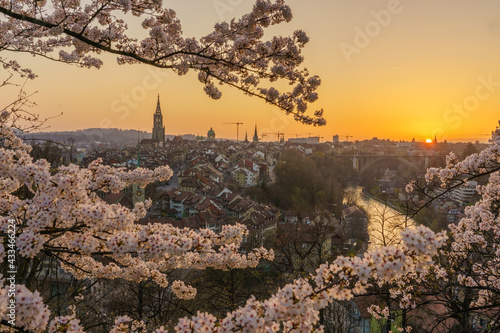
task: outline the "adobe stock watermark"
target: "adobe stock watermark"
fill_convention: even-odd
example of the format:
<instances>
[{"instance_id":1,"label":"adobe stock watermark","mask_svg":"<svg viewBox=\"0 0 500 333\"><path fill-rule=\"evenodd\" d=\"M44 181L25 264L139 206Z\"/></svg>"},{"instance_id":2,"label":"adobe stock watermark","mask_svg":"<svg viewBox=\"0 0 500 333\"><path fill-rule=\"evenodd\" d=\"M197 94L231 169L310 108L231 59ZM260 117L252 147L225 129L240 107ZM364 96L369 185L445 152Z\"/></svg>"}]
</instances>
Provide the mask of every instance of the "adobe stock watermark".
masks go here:
<instances>
[{"instance_id":1,"label":"adobe stock watermark","mask_svg":"<svg viewBox=\"0 0 500 333\"><path fill-rule=\"evenodd\" d=\"M140 102L144 101L148 96L149 92L157 90L158 86L171 76L170 70L157 68L147 67L146 70L147 74L142 78L141 83L135 86L127 93L122 93L120 97L114 100L111 105L111 112L118 114L118 119L123 120L127 118L131 110L137 108ZM108 119L104 118L100 123L104 125Z\"/></svg>"},{"instance_id":2,"label":"adobe stock watermark","mask_svg":"<svg viewBox=\"0 0 500 333\"><path fill-rule=\"evenodd\" d=\"M220 20L224 20L225 19L225 15L227 12L231 12L235 10L235 8L242 4L244 0L214 0L213 3L214 9L216 12Z\"/></svg>"},{"instance_id":3,"label":"adobe stock watermark","mask_svg":"<svg viewBox=\"0 0 500 333\"><path fill-rule=\"evenodd\" d=\"M400 0L389 0L385 9L378 10L378 11L373 10L369 12L373 19L369 21L361 27L357 26L354 29L355 34L351 43L343 41L339 44L339 46L348 64L350 64L354 55L360 54L362 50L368 47L374 39L381 34L382 30L390 25L394 16L398 15L403 12L404 8ZM406 0L411 1L413 0Z\"/></svg>"},{"instance_id":4,"label":"adobe stock watermark","mask_svg":"<svg viewBox=\"0 0 500 333\"><path fill-rule=\"evenodd\" d=\"M481 101L487 100L495 92L497 87L500 87L500 81L494 81L492 74L489 74L486 78L482 76L477 77L479 82L475 89L473 94L469 95L459 104L454 104L453 107L446 110L443 115L444 121L450 124L453 129L457 129L461 125L463 120L469 117L471 113L478 109Z\"/></svg>"},{"instance_id":5,"label":"adobe stock watermark","mask_svg":"<svg viewBox=\"0 0 500 333\"><path fill-rule=\"evenodd\" d=\"M7 322L13 327L17 326L16 325L16 297L15 299L16 291L16 276L17 272L16 251L16 222L14 218L9 218L7 228L7 273L6 277L7 285L6 284L8 300L6 317L8 318Z\"/></svg>"},{"instance_id":6,"label":"adobe stock watermark","mask_svg":"<svg viewBox=\"0 0 500 333\"><path fill-rule=\"evenodd\" d=\"M475 88L473 93L465 97L461 103L454 104L443 113L443 119L452 129L456 130L462 125L463 121L479 108L482 101L489 99L496 91L500 85L500 81L495 81L493 74L489 74L487 77L483 76L477 77L478 83ZM444 132L442 128L435 129L433 134L442 135Z\"/></svg>"},{"instance_id":7,"label":"adobe stock watermark","mask_svg":"<svg viewBox=\"0 0 500 333\"><path fill-rule=\"evenodd\" d=\"M287 115L282 111L275 108L273 108L273 110L274 116L270 119L269 124L267 128L261 128L260 131L262 133L270 133L277 134L284 131L285 129L292 121L291 115Z\"/></svg>"},{"instance_id":8,"label":"adobe stock watermark","mask_svg":"<svg viewBox=\"0 0 500 333\"><path fill-rule=\"evenodd\" d=\"M118 119L122 121L126 119L129 116L130 112L138 107L140 102L144 101L148 96L150 92L154 91L168 78L172 75L171 70L152 67L146 67L146 73L143 77L140 83L131 88L129 92L123 93L111 102L111 109L112 113L116 114ZM108 117L100 119L99 126L100 129L116 127L115 121ZM92 135L89 141L104 141L105 137L104 133L101 130L101 133Z\"/></svg>"}]
</instances>

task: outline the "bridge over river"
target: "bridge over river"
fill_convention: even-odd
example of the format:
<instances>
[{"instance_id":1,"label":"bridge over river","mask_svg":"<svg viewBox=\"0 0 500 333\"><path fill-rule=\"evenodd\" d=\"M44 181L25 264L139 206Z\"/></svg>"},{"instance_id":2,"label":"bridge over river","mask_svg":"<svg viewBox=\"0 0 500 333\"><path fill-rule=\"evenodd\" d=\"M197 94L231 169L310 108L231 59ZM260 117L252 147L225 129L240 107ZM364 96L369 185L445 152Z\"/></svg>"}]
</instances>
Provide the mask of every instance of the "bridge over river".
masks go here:
<instances>
[{"instance_id":1,"label":"bridge over river","mask_svg":"<svg viewBox=\"0 0 500 333\"><path fill-rule=\"evenodd\" d=\"M352 161L353 165L353 169L361 173L362 173L370 167L380 161L390 159L395 159L404 164L407 165L417 171L421 169L425 170L429 167L432 162L441 161L445 161L446 157L445 155L409 155L411 154L403 155L363 155L355 154L353 155L334 155L334 157L339 158L348 159Z\"/></svg>"}]
</instances>

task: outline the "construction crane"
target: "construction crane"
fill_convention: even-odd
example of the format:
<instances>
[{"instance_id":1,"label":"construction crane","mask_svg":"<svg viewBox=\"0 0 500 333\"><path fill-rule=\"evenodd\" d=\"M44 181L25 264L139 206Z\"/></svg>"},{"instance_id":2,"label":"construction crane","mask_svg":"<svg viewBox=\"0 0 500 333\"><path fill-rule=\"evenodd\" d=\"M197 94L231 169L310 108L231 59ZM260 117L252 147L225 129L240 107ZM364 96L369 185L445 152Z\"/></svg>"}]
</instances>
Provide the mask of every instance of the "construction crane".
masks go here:
<instances>
[{"instance_id":1,"label":"construction crane","mask_svg":"<svg viewBox=\"0 0 500 333\"><path fill-rule=\"evenodd\" d=\"M315 134L313 133L305 133L303 134L307 134L309 138L310 138L312 134Z\"/></svg>"},{"instance_id":2,"label":"construction crane","mask_svg":"<svg viewBox=\"0 0 500 333\"><path fill-rule=\"evenodd\" d=\"M351 138L354 136L350 135L346 135L345 138L346 136L346 141L349 141L350 136Z\"/></svg>"},{"instance_id":3,"label":"construction crane","mask_svg":"<svg viewBox=\"0 0 500 333\"><path fill-rule=\"evenodd\" d=\"M284 142L284 133L280 132L275 132L277 133L261 133L263 139L265 136L272 135L276 135L278 139L279 142Z\"/></svg>"},{"instance_id":4,"label":"construction crane","mask_svg":"<svg viewBox=\"0 0 500 333\"><path fill-rule=\"evenodd\" d=\"M237 127L237 141L239 141L239 125L240 125L244 124L240 122L234 122L232 123L222 123L225 124L233 124L234 126L234 123Z\"/></svg>"},{"instance_id":5,"label":"construction crane","mask_svg":"<svg viewBox=\"0 0 500 333\"><path fill-rule=\"evenodd\" d=\"M277 132L278 142L283 143L285 141L284 138L284 133Z\"/></svg>"},{"instance_id":6,"label":"construction crane","mask_svg":"<svg viewBox=\"0 0 500 333\"><path fill-rule=\"evenodd\" d=\"M261 140L264 141L264 138L267 136L275 134L276 133L261 133Z\"/></svg>"}]
</instances>

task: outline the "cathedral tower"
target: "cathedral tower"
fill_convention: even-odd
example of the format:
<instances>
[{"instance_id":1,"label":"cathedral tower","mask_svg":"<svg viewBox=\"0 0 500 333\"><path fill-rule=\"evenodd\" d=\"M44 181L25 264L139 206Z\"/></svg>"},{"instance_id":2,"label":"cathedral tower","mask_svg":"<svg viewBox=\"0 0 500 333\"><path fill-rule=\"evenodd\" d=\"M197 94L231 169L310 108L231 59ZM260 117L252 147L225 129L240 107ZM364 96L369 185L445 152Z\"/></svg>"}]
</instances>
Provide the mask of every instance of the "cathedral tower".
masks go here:
<instances>
[{"instance_id":1,"label":"cathedral tower","mask_svg":"<svg viewBox=\"0 0 500 333\"><path fill-rule=\"evenodd\" d=\"M154 126L152 132L152 139L157 141L162 146L164 145L165 141L165 127L163 124L163 117L161 111L160 103L159 98L159 94L157 104L156 111L154 115Z\"/></svg>"}]
</instances>

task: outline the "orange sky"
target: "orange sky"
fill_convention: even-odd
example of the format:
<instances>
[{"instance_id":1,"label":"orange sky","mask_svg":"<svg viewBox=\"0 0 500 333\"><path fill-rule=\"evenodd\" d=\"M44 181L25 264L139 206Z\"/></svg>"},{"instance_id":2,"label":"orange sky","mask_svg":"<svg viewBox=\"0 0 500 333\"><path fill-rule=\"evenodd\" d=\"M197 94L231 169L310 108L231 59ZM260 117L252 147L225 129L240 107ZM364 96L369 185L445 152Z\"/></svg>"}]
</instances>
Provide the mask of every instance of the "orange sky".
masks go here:
<instances>
[{"instance_id":1,"label":"orange sky","mask_svg":"<svg viewBox=\"0 0 500 333\"><path fill-rule=\"evenodd\" d=\"M299 136L318 135L329 141L334 134L350 135L359 140L375 137L408 140L414 138L422 141L437 134L438 140L484 141L495 127L500 117L500 2L496 0L400 0L309 0L287 0L295 15L292 22L272 29L269 34L290 34L296 29L303 29L309 34L310 42L304 51L306 67L314 74L320 75L323 83L319 90L320 99L311 105L312 110L324 108L328 124L319 128L299 124L276 108L227 87L222 87L222 99L215 101L207 97L193 72L180 78L172 72L159 70L140 65L118 66L112 56L103 56L104 66L98 70L82 69L26 55L4 54L31 67L40 77L26 84L27 91L38 91L34 98L38 105L34 111L46 117L64 112L63 116L50 120L50 130L69 130L97 127L131 128L151 131L157 93L160 94L167 134L198 133L204 135L212 126L218 137L236 138L236 127L223 122L241 122L240 139L247 129L251 137L256 122L260 132L284 132L286 138ZM253 0L164 0L164 5L175 9L182 22L186 36L200 36L208 33L215 22L248 13ZM6 103L17 90L2 88L0 99ZM369 35L361 36L359 30Z\"/></svg>"}]
</instances>

